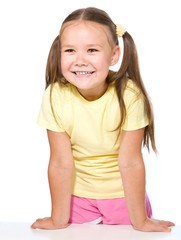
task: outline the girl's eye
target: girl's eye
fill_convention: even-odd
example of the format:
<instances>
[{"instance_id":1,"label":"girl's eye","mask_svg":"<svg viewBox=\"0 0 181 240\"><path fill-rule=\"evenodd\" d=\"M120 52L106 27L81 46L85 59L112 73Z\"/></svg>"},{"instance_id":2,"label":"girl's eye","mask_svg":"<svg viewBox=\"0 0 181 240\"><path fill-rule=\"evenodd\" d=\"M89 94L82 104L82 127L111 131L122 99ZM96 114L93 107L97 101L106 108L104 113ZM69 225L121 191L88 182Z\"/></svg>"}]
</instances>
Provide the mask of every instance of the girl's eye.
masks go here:
<instances>
[{"instance_id":1,"label":"girl's eye","mask_svg":"<svg viewBox=\"0 0 181 240\"><path fill-rule=\"evenodd\" d=\"M74 52L74 49L67 49L64 51L70 53Z\"/></svg>"},{"instance_id":2,"label":"girl's eye","mask_svg":"<svg viewBox=\"0 0 181 240\"><path fill-rule=\"evenodd\" d=\"M88 52L93 53L99 51L96 49L88 49Z\"/></svg>"}]
</instances>

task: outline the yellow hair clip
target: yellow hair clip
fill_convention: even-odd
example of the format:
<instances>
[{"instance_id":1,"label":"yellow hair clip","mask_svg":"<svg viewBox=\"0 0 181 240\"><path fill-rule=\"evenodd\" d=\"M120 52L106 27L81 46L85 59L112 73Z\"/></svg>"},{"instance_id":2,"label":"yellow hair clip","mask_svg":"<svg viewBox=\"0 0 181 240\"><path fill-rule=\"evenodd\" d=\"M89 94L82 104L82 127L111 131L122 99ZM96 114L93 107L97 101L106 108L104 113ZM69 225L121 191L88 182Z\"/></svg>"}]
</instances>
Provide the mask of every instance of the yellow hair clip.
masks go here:
<instances>
[{"instance_id":1,"label":"yellow hair clip","mask_svg":"<svg viewBox=\"0 0 181 240\"><path fill-rule=\"evenodd\" d=\"M118 37L122 37L125 33L126 31L122 25L118 24L116 24L116 33Z\"/></svg>"}]
</instances>

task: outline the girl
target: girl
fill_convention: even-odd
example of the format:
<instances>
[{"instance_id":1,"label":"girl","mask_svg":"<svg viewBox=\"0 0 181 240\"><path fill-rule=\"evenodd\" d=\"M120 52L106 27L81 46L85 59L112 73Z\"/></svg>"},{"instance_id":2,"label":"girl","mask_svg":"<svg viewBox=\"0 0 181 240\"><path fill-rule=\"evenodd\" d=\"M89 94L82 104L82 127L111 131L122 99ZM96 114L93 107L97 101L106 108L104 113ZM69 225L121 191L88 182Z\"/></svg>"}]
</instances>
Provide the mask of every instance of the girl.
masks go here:
<instances>
[{"instance_id":1,"label":"girl","mask_svg":"<svg viewBox=\"0 0 181 240\"><path fill-rule=\"evenodd\" d=\"M49 183L52 202L52 208L51 217L37 220L31 228L54 229L66 228L71 223L81 223L126 224L132 224L133 228L142 231L170 231L169 227L175 225L171 222L152 219L152 212L148 197L145 191L145 169L141 151L142 143L149 149L149 139L153 149L156 153L153 115L149 99L140 75L136 50L133 40L120 24L116 26L104 11L94 8L78 9L72 13L64 20L60 33L53 42L48 59L46 71L46 88L38 120L39 124L47 128L48 138L50 146L50 160L48 170ZM124 49L122 64L118 72L113 72L108 69L119 61L120 49L117 37L123 37Z\"/></svg>"}]
</instances>

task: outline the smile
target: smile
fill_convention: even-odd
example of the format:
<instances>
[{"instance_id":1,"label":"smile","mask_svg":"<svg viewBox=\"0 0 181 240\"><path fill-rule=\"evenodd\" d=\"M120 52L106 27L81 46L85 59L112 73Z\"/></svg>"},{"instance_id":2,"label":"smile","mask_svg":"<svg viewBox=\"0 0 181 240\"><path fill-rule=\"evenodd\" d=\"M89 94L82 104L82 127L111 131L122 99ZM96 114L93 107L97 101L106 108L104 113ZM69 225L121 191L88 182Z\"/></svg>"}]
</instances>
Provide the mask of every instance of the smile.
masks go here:
<instances>
[{"instance_id":1,"label":"smile","mask_svg":"<svg viewBox=\"0 0 181 240\"><path fill-rule=\"evenodd\" d=\"M76 72L72 72L76 75L89 75L94 73L94 70L93 72L89 71L80 71Z\"/></svg>"}]
</instances>

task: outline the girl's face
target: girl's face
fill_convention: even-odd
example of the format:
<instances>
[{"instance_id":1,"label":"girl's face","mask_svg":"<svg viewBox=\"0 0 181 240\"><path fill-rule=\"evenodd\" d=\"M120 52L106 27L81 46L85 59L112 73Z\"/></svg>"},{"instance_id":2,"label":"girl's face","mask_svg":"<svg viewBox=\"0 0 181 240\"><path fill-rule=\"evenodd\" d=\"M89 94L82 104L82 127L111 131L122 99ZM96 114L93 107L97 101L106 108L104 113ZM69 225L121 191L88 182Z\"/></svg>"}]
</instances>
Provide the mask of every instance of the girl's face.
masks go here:
<instances>
[{"instance_id":1,"label":"girl's face","mask_svg":"<svg viewBox=\"0 0 181 240\"><path fill-rule=\"evenodd\" d=\"M120 52L119 46L112 47L110 43L111 36L110 38L109 34L110 34L107 28L100 24L89 21L73 21L71 25L66 26L61 35L61 67L62 73L66 80L75 86L76 86L81 95L85 97L88 100L95 100L102 96L107 89L106 78L108 74L109 70L109 66L116 64L119 58Z\"/></svg>"}]
</instances>

